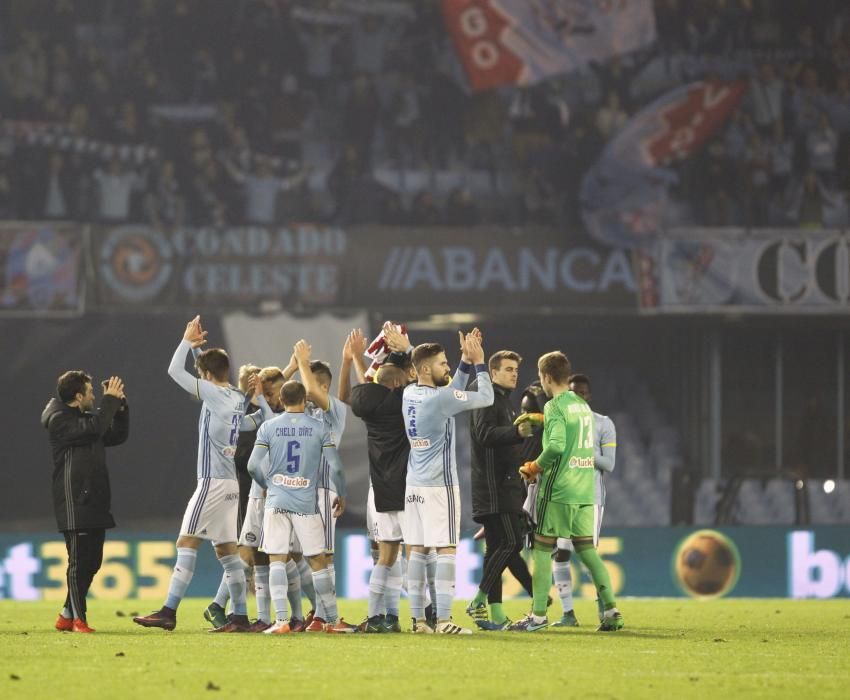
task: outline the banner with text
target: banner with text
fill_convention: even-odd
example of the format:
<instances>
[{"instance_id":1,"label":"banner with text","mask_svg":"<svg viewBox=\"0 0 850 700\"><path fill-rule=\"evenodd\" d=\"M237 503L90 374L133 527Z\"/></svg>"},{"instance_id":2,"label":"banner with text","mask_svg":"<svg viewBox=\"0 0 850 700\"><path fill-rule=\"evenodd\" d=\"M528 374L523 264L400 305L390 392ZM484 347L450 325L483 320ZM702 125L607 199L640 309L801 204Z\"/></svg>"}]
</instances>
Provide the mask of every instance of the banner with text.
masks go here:
<instances>
[{"instance_id":1,"label":"banner with text","mask_svg":"<svg viewBox=\"0 0 850 700\"><path fill-rule=\"evenodd\" d=\"M482 90L503 85L529 85L553 75L571 72L592 62L598 62L651 45L656 37L655 19L651 0L561 0L557 2L542 0L442 0L443 17L473 90Z\"/></svg>"},{"instance_id":2,"label":"banner with text","mask_svg":"<svg viewBox=\"0 0 850 700\"><path fill-rule=\"evenodd\" d=\"M29 315L35 313L45 313L59 315L74 315L83 312L85 298L84 289L83 258L86 229L78 225L43 222L10 222L0 224L0 315Z\"/></svg>"},{"instance_id":3,"label":"banner with text","mask_svg":"<svg viewBox=\"0 0 850 700\"><path fill-rule=\"evenodd\" d=\"M813 313L845 313L850 310L850 232L845 230L737 229L677 229L657 241L653 248L638 257L641 310L665 313L688 312Z\"/></svg>"},{"instance_id":4,"label":"banner with text","mask_svg":"<svg viewBox=\"0 0 850 700\"><path fill-rule=\"evenodd\" d=\"M349 230L317 226L283 227L181 228L168 233L143 225L96 230L93 238L97 301L100 307L138 307L244 308L270 302L287 311L362 308L432 313L460 311L475 312L524 308L567 310L636 309L636 285L630 252L586 244L570 245L559 232L549 229L447 228L360 227Z\"/></svg>"},{"instance_id":5,"label":"banner with text","mask_svg":"<svg viewBox=\"0 0 850 700\"><path fill-rule=\"evenodd\" d=\"M771 527L742 527L715 529L663 528L610 528L600 537L599 552L608 569L615 595L629 596L689 596L704 599L726 596L747 597L828 598L850 597L850 526L801 528ZM116 531L108 534L102 568L94 580L90 594L96 599L165 598L176 553L172 538ZM54 535L0 535L0 599L64 601L66 556L64 541ZM368 597L369 575L373 565L367 536L358 532L338 531L336 552L337 592L341 598L360 599ZM465 600L475 596L483 562L483 542L465 538L458 545L456 596ZM189 593L200 598L213 596L221 580L221 569L210 547L202 547ZM575 595L593 600L596 593L586 572L573 565L573 579ZM504 595L509 598L526 595L512 577L506 575Z\"/></svg>"}]
</instances>

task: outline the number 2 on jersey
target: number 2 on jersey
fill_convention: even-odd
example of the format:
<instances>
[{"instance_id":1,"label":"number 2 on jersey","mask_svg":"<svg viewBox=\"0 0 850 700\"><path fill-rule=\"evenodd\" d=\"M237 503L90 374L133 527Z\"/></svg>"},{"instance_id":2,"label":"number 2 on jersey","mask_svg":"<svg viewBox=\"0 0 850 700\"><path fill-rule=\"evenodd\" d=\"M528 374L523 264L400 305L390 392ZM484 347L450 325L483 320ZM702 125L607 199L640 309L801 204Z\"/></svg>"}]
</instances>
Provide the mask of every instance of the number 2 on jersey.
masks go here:
<instances>
[{"instance_id":1,"label":"number 2 on jersey","mask_svg":"<svg viewBox=\"0 0 850 700\"><path fill-rule=\"evenodd\" d=\"M592 416L581 416L579 423L579 433L578 448L593 449L593 431Z\"/></svg>"},{"instance_id":2,"label":"number 2 on jersey","mask_svg":"<svg viewBox=\"0 0 850 700\"><path fill-rule=\"evenodd\" d=\"M300 454L300 442L292 440L288 443L286 455L287 460L286 463L286 469L287 473L294 474L299 472L301 455Z\"/></svg>"}]
</instances>

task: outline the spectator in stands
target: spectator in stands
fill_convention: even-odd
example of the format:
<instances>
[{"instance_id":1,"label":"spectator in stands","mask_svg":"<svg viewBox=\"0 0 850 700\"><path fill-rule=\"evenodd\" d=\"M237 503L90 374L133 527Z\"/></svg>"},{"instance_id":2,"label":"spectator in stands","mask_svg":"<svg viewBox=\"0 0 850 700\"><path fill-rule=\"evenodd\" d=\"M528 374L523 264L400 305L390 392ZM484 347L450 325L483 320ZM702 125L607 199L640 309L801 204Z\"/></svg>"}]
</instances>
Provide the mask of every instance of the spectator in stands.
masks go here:
<instances>
[{"instance_id":1,"label":"spectator in stands","mask_svg":"<svg viewBox=\"0 0 850 700\"><path fill-rule=\"evenodd\" d=\"M625 125L628 120L628 116L621 106L620 102L620 98L617 92L612 91L607 94L605 105L597 112L595 123L598 132L605 140L609 140L618 131Z\"/></svg>"},{"instance_id":2,"label":"spectator in stands","mask_svg":"<svg viewBox=\"0 0 850 700\"><path fill-rule=\"evenodd\" d=\"M66 159L65 155L59 151L53 151L48 155L46 179L43 190L43 217L50 219L77 219L76 206L78 202L76 187L78 183L78 177Z\"/></svg>"},{"instance_id":3,"label":"spectator in stands","mask_svg":"<svg viewBox=\"0 0 850 700\"><path fill-rule=\"evenodd\" d=\"M792 187L788 212L789 218L795 225L804 228L821 228L823 224L825 206L829 206L833 199L833 195L824 183L820 180L815 172L810 170L799 183Z\"/></svg>"},{"instance_id":4,"label":"spectator in stands","mask_svg":"<svg viewBox=\"0 0 850 700\"><path fill-rule=\"evenodd\" d=\"M344 123L343 127L345 143L355 147L361 155L364 165L371 163L371 149L380 107L378 96L371 80L365 75L357 75L353 82L344 109Z\"/></svg>"},{"instance_id":5,"label":"spectator in stands","mask_svg":"<svg viewBox=\"0 0 850 700\"><path fill-rule=\"evenodd\" d=\"M783 119L783 103L784 85L782 80L778 77L774 68L770 63L764 63L759 68L758 75L750 81L750 87L747 95L752 111L754 125L766 136L770 135L775 124Z\"/></svg>"},{"instance_id":6,"label":"spectator in stands","mask_svg":"<svg viewBox=\"0 0 850 700\"><path fill-rule=\"evenodd\" d=\"M794 151L794 146L791 140L785 137L783 121L779 120L774 123L772 139L769 145L771 189L773 193L784 193L787 189L792 174Z\"/></svg>"},{"instance_id":7,"label":"spectator in stands","mask_svg":"<svg viewBox=\"0 0 850 700\"><path fill-rule=\"evenodd\" d=\"M145 209L148 220L154 226L161 230L179 226L184 222L185 210L185 202L180 190L180 186L175 174L175 167L173 161L165 160L160 163L152 190L149 191L145 199Z\"/></svg>"},{"instance_id":8,"label":"spectator in stands","mask_svg":"<svg viewBox=\"0 0 850 700\"><path fill-rule=\"evenodd\" d=\"M254 164L254 171L250 173L245 173L229 162L225 160L224 164L231 177L243 186L243 195L245 204L244 215L244 221L256 224L268 224L277 223L277 198L280 193L298 186L303 182L306 173L302 172L286 178L276 176L269 158L262 156L256 156Z\"/></svg>"},{"instance_id":9,"label":"spectator in stands","mask_svg":"<svg viewBox=\"0 0 850 700\"><path fill-rule=\"evenodd\" d=\"M745 223L750 226L762 226L767 223L770 194L770 151L768 145L759 132L753 132L746 156L746 187L744 201L746 207Z\"/></svg>"},{"instance_id":10,"label":"spectator in stands","mask_svg":"<svg viewBox=\"0 0 850 700\"><path fill-rule=\"evenodd\" d=\"M831 186L834 182L835 169L838 146L838 138L830 123L827 113L821 113L817 129L808 133L806 143L806 149L808 165L822 181Z\"/></svg>"},{"instance_id":11,"label":"spectator in stands","mask_svg":"<svg viewBox=\"0 0 850 700\"><path fill-rule=\"evenodd\" d=\"M10 175L9 159L4 155L0 155L0 218L7 219L16 218L17 210L13 188L13 181Z\"/></svg>"},{"instance_id":12,"label":"spectator in stands","mask_svg":"<svg viewBox=\"0 0 850 700\"><path fill-rule=\"evenodd\" d=\"M93 175L97 188L96 218L100 221L107 222L118 222L127 221L130 217L133 193L142 188L144 181L140 174L128 168L118 156L113 156L109 162L106 170L98 168Z\"/></svg>"}]
</instances>

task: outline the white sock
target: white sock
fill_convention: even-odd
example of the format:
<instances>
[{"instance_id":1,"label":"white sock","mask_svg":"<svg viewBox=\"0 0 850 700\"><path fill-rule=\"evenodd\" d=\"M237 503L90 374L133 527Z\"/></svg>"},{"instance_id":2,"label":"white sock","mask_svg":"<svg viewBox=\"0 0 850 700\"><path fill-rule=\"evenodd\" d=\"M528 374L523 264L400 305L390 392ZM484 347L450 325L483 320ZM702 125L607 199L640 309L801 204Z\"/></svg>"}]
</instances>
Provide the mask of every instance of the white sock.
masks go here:
<instances>
[{"instance_id":1,"label":"white sock","mask_svg":"<svg viewBox=\"0 0 850 700\"><path fill-rule=\"evenodd\" d=\"M402 565L403 557L399 554L394 564L390 568L386 582L385 597L385 605L387 615L392 615L399 618L400 599L402 586Z\"/></svg>"},{"instance_id":2,"label":"white sock","mask_svg":"<svg viewBox=\"0 0 850 700\"><path fill-rule=\"evenodd\" d=\"M438 620L443 621L450 619L455 590L456 554L438 554L437 559L435 580L436 596L435 612Z\"/></svg>"},{"instance_id":3,"label":"white sock","mask_svg":"<svg viewBox=\"0 0 850 700\"><path fill-rule=\"evenodd\" d=\"M379 564L374 566L370 576L369 586L368 609L368 617L371 618L380 615L386 614L386 608L384 599L390 568L384 565Z\"/></svg>"},{"instance_id":4,"label":"white sock","mask_svg":"<svg viewBox=\"0 0 850 700\"><path fill-rule=\"evenodd\" d=\"M255 595L256 599L258 619L268 624L271 622L271 612L270 608L271 604L270 591L270 565L255 565L254 570Z\"/></svg>"},{"instance_id":5,"label":"white sock","mask_svg":"<svg viewBox=\"0 0 850 700\"><path fill-rule=\"evenodd\" d=\"M567 613L573 610L574 606L572 592L571 569L569 560L565 562L553 561L553 576L563 608L563 612Z\"/></svg>"},{"instance_id":6,"label":"white sock","mask_svg":"<svg viewBox=\"0 0 850 700\"><path fill-rule=\"evenodd\" d=\"M319 616L317 607L317 615L329 623L335 623L338 615L335 589L329 569L326 568L312 574L313 578L313 582L317 598L320 602L320 607L325 615Z\"/></svg>"},{"instance_id":7,"label":"white sock","mask_svg":"<svg viewBox=\"0 0 850 700\"><path fill-rule=\"evenodd\" d=\"M269 571L268 577L270 594L275 609L276 621L284 621L288 619L287 600L288 583L286 567L286 563L279 561L272 561L268 567ZM267 623L271 620L265 620Z\"/></svg>"}]
</instances>

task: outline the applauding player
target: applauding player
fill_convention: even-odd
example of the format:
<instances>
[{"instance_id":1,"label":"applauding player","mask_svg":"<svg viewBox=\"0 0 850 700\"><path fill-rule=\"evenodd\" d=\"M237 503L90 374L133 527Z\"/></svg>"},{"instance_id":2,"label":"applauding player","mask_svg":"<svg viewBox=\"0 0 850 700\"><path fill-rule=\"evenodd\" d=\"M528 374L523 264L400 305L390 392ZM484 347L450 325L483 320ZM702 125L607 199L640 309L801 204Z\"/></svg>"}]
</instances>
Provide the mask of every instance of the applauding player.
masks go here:
<instances>
[{"instance_id":1,"label":"applauding player","mask_svg":"<svg viewBox=\"0 0 850 700\"><path fill-rule=\"evenodd\" d=\"M470 630L459 627L451 621L451 608L454 596L456 547L459 539L460 505L455 442L455 415L463 411L491 405L493 401L493 388L484 358L479 334L474 331L467 335L459 333L462 356L455 378L451 379L449 366L443 347L435 343L421 344L414 349L412 361L418 375L418 384L407 386L403 395L403 413L410 450L407 472L404 516L402 520L402 533L409 552L408 582L414 633L471 634ZM425 621L426 549L437 547L436 596L437 625L434 629ZM465 391L473 365L478 375L478 392Z\"/></svg>"}]
</instances>

